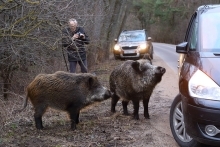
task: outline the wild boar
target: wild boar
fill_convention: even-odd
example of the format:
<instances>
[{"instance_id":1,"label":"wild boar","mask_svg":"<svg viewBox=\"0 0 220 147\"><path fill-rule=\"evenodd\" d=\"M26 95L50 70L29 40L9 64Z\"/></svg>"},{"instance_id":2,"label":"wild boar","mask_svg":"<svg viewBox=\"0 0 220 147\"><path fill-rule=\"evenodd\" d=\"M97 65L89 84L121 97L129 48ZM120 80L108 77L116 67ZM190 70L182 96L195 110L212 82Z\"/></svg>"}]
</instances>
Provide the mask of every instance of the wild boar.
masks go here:
<instances>
[{"instance_id":1,"label":"wild boar","mask_svg":"<svg viewBox=\"0 0 220 147\"><path fill-rule=\"evenodd\" d=\"M67 111L70 117L71 121L71 129L74 130L76 129L76 126L79 122L79 114L81 109L85 106L90 104L95 101L101 101L111 97L110 91L103 87L100 83L95 75L89 73L85 73L77 74L59 71L52 74L39 74L27 87L27 93L23 109L19 111L22 111L27 105L28 97L33 105L35 111L34 115L35 123L37 129L43 129L42 120L42 116L45 112L48 107L60 110Z\"/></svg>"},{"instance_id":2,"label":"wild boar","mask_svg":"<svg viewBox=\"0 0 220 147\"><path fill-rule=\"evenodd\" d=\"M161 80L163 75L166 71L166 69L162 67L158 66L153 66L149 60L143 59L142 59L134 61L132 60L127 60L122 64L116 67L115 68L110 75L110 81L109 79L110 86L110 90L112 94L111 108L111 112L115 113L115 107L117 103L120 98L122 99L123 113L128 116L127 104L128 106L129 101L133 101L134 110L133 114L135 119L139 120L139 103L142 99L143 100L144 112L144 117L149 120L148 106L149 100L152 93L155 87Z\"/></svg>"}]
</instances>

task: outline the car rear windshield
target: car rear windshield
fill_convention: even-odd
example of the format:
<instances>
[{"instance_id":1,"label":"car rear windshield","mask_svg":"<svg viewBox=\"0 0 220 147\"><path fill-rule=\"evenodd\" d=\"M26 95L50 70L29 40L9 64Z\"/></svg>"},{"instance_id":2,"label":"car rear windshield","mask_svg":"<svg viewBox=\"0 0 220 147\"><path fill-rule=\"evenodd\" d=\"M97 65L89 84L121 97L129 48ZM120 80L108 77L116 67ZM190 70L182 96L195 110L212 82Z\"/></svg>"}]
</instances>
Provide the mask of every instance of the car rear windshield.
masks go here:
<instances>
[{"instance_id":1,"label":"car rear windshield","mask_svg":"<svg viewBox=\"0 0 220 147\"><path fill-rule=\"evenodd\" d=\"M211 13L206 13L201 16L201 39L202 51L212 52L215 51L220 52L220 13L218 12L215 12Z\"/></svg>"},{"instance_id":2,"label":"car rear windshield","mask_svg":"<svg viewBox=\"0 0 220 147\"><path fill-rule=\"evenodd\" d=\"M124 32L120 34L119 38L119 42L133 42L142 41L146 41L146 38L145 33L141 32Z\"/></svg>"}]
</instances>

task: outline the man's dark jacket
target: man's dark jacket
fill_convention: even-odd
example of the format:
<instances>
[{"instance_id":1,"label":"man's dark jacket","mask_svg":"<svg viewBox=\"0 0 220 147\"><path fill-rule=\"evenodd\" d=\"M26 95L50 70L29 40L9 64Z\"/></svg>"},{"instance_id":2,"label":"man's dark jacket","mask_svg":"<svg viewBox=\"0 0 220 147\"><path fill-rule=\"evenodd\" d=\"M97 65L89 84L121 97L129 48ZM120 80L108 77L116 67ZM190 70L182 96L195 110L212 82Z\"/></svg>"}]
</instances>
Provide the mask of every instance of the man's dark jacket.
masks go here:
<instances>
[{"instance_id":1,"label":"man's dark jacket","mask_svg":"<svg viewBox=\"0 0 220 147\"><path fill-rule=\"evenodd\" d=\"M65 48L67 48L68 56L68 61L81 61L86 60L86 53L85 44L89 44L89 39L82 27L77 27L75 31L73 33L70 28L65 28L62 33L63 33L62 42L62 46ZM85 38L80 38L73 40L72 39L73 35L79 33L86 35L85 36Z\"/></svg>"}]
</instances>

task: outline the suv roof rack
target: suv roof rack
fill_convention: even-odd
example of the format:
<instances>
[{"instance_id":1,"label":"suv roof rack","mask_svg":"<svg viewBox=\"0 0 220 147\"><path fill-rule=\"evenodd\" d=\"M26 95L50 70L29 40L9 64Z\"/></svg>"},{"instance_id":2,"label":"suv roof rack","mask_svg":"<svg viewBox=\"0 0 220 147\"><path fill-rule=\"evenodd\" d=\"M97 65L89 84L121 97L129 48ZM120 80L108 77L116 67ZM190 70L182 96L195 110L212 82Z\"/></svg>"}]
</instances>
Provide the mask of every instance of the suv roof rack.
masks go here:
<instances>
[{"instance_id":1,"label":"suv roof rack","mask_svg":"<svg viewBox=\"0 0 220 147\"><path fill-rule=\"evenodd\" d=\"M133 30L122 30L122 32L129 31L147 31L144 29L137 29Z\"/></svg>"},{"instance_id":2,"label":"suv roof rack","mask_svg":"<svg viewBox=\"0 0 220 147\"><path fill-rule=\"evenodd\" d=\"M220 7L220 4L211 4L213 5L209 4L211 5L203 5L198 7L197 9L198 11L212 8Z\"/></svg>"}]
</instances>

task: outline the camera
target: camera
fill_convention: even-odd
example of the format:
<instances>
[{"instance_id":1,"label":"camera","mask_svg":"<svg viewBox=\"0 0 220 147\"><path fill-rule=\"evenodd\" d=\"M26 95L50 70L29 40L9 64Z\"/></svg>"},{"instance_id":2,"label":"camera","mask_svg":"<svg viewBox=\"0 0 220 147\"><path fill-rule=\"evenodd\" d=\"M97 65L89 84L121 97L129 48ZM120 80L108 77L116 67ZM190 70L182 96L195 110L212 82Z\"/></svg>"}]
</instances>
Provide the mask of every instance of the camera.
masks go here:
<instances>
[{"instance_id":1,"label":"camera","mask_svg":"<svg viewBox=\"0 0 220 147\"><path fill-rule=\"evenodd\" d=\"M79 38L83 38L84 34L80 32L76 33L78 34Z\"/></svg>"}]
</instances>

